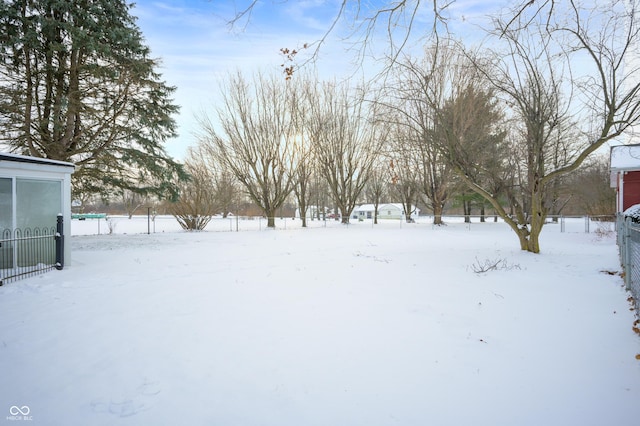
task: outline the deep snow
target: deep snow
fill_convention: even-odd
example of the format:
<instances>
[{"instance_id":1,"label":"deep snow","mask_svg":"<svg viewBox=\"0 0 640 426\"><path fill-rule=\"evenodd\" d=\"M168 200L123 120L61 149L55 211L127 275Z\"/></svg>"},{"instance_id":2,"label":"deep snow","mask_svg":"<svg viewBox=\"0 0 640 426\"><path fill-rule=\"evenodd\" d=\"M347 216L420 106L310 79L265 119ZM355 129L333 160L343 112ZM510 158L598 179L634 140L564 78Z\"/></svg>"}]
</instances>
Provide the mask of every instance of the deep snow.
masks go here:
<instances>
[{"instance_id":1,"label":"deep snow","mask_svg":"<svg viewBox=\"0 0 640 426\"><path fill-rule=\"evenodd\" d=\"M0 423L14 424L21 415L11 417L11 407L28 407L31 423L47 425L319 425L530 425L541 426L638 424L640 393L640 338L632 331L633 317L621 277L606 272L620 272L615 236L584 232L580 222L573 232L560 233L557 223L544 228L539 255L519 251L516 236L502 223L432 225L424 223L400 225L396 223L374 227L366 223L312 228L223 232L92 235L72 237L73 262L63 270L0 286ZM72 233L82 234L96 223L72 222ZM478 266L499 261L499 269L477 274ZM133 222L124 220L117 226L124 233Z\"/></svg>"}]
</instances>

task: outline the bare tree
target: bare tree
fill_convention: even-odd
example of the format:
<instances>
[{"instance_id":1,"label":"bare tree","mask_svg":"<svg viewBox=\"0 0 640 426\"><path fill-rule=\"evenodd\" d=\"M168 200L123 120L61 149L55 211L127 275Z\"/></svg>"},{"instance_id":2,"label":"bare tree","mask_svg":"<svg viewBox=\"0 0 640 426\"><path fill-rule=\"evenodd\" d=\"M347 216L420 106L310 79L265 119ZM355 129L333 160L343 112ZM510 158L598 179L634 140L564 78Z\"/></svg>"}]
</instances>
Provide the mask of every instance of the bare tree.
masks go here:
<instances>
[{"instance_id":1,"label":"bare tree","mask_svg":"<svg viewBox=\"0 0 640 426\"><path fill-rule=\"evenodd\" d=\"M239 200L240 187L232 172L225 168L224 165L213 162L208 156L203 158L205 158L214 183L216 194L216 199L221 213L224 219L237 207Z\"/></svg>"},{"instance_id":2,"label":"bare tree","mask_svg":"<svg viewBox=\"0 0 640 426\"><path fill-rule=\"evenodd\" d=\"M504 41L508 50L494 53L493 60L485 64L477 63L484 76L506 101L514 117L520 122L521 133L516 145L521 148L522 160L518 165L522 172L521 191L524 195L515 216L509 215L491 193L479 183L461 173L471 188L486 198L518 235L522 249L537 253L540 249L539 237L549 210L547 203L553 183L577 169L588 156L608 141L621 135L640 120L640 81L635 77L639 64L628 60L628 55L635 55L639 39L638 10L629 2L615 1L601 6L590 4L588 8L573 1L561 10L559 4L554 4L555 10L548 9L520 10L517 18L508 21L496 19L494 36ZM578 139L562 131L570 126L578 132ZM561 158L554 154L559 150L563 151Z\"/></svg>"},{"instance_id":3,"label":"bare tree","mask_svg":"<svg viewBox=\"0 0 640 426\"><path fill-rule=\"evenodd\" d=\"M274 229L276 212L287 200L294 187L294 180L292 171L296 169L299 158L293 155L295 147L294 142L298 134L291 116L289 82L274 76L255 75L252 82L247 82L240 72L230 76L221 91L222 105L217 112L222 131L218 131L210 121L200 120L205 132L200 142L216 160L233 173L235 177L245 189L248 195L262 210L267 219L267 226Z\"/></svg>"},{"instance_id":4,"label":"bare tree","mask_svg":"<svg viewBox=\"0 0 640 426\"><path fill-rule=\"evenodd\" d=\"M302 223L302 227L307 227L307 211L309 210L310 198L311 194L310 190L313 166L313 165L305 161L298 166L294 172L294 188L293 190Z\"/></svg>"},{"instance_id":5,"label":"bare tree","mask_svg":"<svg viewBox=\"0 0 640 426\"><path fill-rule=\"evenodd\" d=\"M327 182L323 176L318 163L314 161L310 180L309 195L311 205L309 210L313 221L315 219L320 220L325 220L330 197L329 193L330 193Z\"/></svg>"},{"instance_id":6,"label":"bare tree","mask_svg":"<svg viewBox=\"0 0 640 426\"><path fill-rule=\"evenodd\" d=\"M434 215L433 224L438 225L443 224L442 217L446 203L451 194L452 182L452 171L449 163L444 160L440 152L433 143L433 138L426 132L420 132L421 136L417 138L418 143L417 150L419 157L418 166L420 182L419 188L420 192L425 198L425 202L431 209Z\"/></svg>"},{"instance_id":7,"label":"bare tree","mask_svg":"<svg viewBox=\"0 0 640 426\"><path fill-rule=\"evenodd\" d=\"M378 212L379 206L382 201L388 194L390 179L389 167L385 162L381 156L372 168L370 178L365 187L365 196L367 201L374 205L374 216L373 218L374 224L378 224Z\"/></svg>"},{"instance_id":8,"label":"bare tree","mask_svg":"<svg viewBox=\"0 0 640 426\"><path fill-rule=\"evenodd\" d=\"M290 96L290 108L294 127L296 131L292 141L292 157L293 191L303 228L307 226L307 214L311 200L312 192L313 174L316 169L316 160L311 140L306 123L309 118L310 110L308 102L306 102L306 92L315 82L310 75L294 79L289 78L288 81Z\"/></svg>"},{"instance_id":9,"label":"bare tree","mask_svg":"<svg viewBox=\"0 0 640 426\"><path fill-rule=\"evenodd\" d=\"M168 210L176 219L182 228L186 230L203 230L207 225L215 214L219 213L219 207L216 197L216 189L213 178L209 168L203 159L201 155L194 150L190 150L185 164L185 168L189 174L190 178L188 182L181 183L179 197L177 201L168 204Z\"/></svg>"},{"instance_id":10,"label":"bare tree","mask_svg":"<svg viewBox=\"0 0 640 426\"><path fill-rule=\"evenodd\" d=\"M388 166L391 177L389 181L389 193L395 199L391 201L398 201L402 204L406 222L411 222L411 218L412 210L417 202L420 185L420 160L414 141L407 136L408 131L404 126L394 123L389 125L389 135L384 152L384 157L388 162Z\"/></svg>"},{"instance_id":11,"label":"bare tree","mask_svg":"<svg viewBox=\"0 0 640 426\"><path fill-rule=\"evenodd\" d=\"M437 42L432 49L428 49L424 58L417 60L407 57L397 63L392 72L392 76L378 101L383 104L387 112L383 119L391 122L396 134L400 135L401 145L395 148L403 158L395 162L407 170L413 170L416 175L417 189L433 212L434 216L434 224L442 224L442 214L446 203L451 193L452 181L452 169L444 156L438 139L443 135L436 130L438 120L437 113L445 102L447 94L451 89L452 75L456 76L456 84L468 73L464 68L456 64L456 57L452 54L453 50L442 47Z\"/></svg>"},{"instance_id":12,"label":"bare tree","mask_svg":"<svg viewBox=\"0 0 640 426\"><path fill-rule=\"evenodd\" d=\"M460 179L453 175L455 171L466 174L466 178L481 182L492 189L491 193L501 199L507 184L503 181L513 177L509 170L503 143L504 135L495 125L502 118L493 93L480 87L477 91L475 85L479 84L478 72L473 65L461 52L460 48L452 40L438 40L425 51L425 57L418 60L407 57L397 63L393 73L395 83L389 85L381 98L389 112L385 117L404 129L407 146L405 157L413 162L419 177L419 187L425 202L434 211L434 224L441 224L444 206L459 185Z\"/></svg>"},{"instance_id":13,"label":"bare tree","mask_svg":"<svg viewBox=\"0 0 640 426\"><path fill-rule=\"evenodd\" d=\"M513 172L503 184L503 193L507 195L510 212L480 175L474 174L475 166L465 149L456 150L459 135L449 138L447 145L448 158L455 167L459 177L488 201L517 235L522 249L536 253L540 251L539 236L547 218L554 190L561 180L580 166L588 156L608 141L621 135L640 120L640 80L634 77L639 65L627 59L639 45L638 11L623 1L601 6L591 4L588 8L573 1L562 9L558 3L548 2L539 8L518 10L516 18L496 19L492 42L494 46L504 45L502 49L491 49L487 60L474 59L474 63L483 78L501 100L500 104L493 104L496 111L502 106L510 122L511 131L506 139L512 154L507 164ZM485 114L489 104L483 95L476 98L481 102L474 108L460 109L458 115L473 121ZM461 100L451 99L452 114L464 97L475 92L479 95L487 91L476 84L475 89L457 94Z\"/></svg>"},{"instance_id":14,"label":"bare tree","mask_svg":"<svg viewBox=\"0 0 640 426\"><path fill-rule=\"evenodd\" d=\"M343 223L349 223L349 218L370 176L372 168L384 137L381 133L379 127L374 125L372 118L373 111L368 109L360 97L354 97L348 86L331 83L323 83L319 90L311 90L307 92L311 111L308 121L309 129L308 133L322 174L328 183L333 200L339 209Z\"/></svg>"},{"instance_id":15,"label":"bare tree","mask_svg":"<svg viewBox=\"0 0 640 426\"><path fill-rule=\"evenodd\" d=\"M189 158L193 161L203 162L208 170L209 177L214 187L216 203L223 218L227 218L230 213L235 212L237 215L239 206L242 189L232 170L224 163L222 163L216 154L214 145L200 142L197 147L189 150Z\"/></svg>"}]
</instances>

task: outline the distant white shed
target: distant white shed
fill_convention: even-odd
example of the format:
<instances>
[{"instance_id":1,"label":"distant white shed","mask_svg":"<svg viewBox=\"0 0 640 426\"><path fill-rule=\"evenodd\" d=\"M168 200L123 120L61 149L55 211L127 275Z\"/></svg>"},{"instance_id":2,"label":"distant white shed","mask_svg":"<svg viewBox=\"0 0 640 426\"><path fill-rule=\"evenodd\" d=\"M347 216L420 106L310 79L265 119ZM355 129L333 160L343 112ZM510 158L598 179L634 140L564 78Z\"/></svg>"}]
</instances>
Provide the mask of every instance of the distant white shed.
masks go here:
<instances>
[{"instance_id":1,"label":"distant white shed","mask_svg":"<svg viewBox=\"0 0 640 426\"><path fill-rule=\"evenodd\" d=\"M378 205L378 219L404 219L405 217L404 207L402 203L386 203ZM375 207L373 204L364 204L354 209L353 216L354 219L371 219L374 217ZM419 214L419 209L412 205L411 218L415 219Z\"/></svg>"}]
</instances>

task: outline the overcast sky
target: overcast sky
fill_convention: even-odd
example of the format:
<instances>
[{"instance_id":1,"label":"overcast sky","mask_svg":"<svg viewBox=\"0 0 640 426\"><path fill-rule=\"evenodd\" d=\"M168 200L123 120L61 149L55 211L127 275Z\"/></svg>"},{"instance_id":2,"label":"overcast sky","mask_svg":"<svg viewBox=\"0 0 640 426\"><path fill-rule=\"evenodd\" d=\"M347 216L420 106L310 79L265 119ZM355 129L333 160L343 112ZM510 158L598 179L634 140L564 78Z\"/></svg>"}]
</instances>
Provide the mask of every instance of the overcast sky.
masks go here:
<instances>
[{"instance_id":1,"label":"overcast sky","mask_svg":"<svg viewBox=\"0 0 640 426\"><path fill-rule=\"evenodd\" d=\"M196 139L193 133L198 130L196 115L205 112L213 117L214 106L219 95L219 81L229 72L241 69L249 74L257 70L280 72L283 58L279 51L282 47L297 48L320 39L327 30L335 17L341 0L263 0L256 5L249 20L240 22L233 29L227 24L235 14L250 4L250 0L138 0L131 12L135 16L153 56L162 60L160 71L168 84L177 87L175 102L181 106L181 112L176 118L180 135L166 143L168 153L179 160L183 159L188 146L195 145ZM345 22L340 22L334 34L322 49L317 64L319 74L324 77L343 76L372 69L372 64L355 71L350 61L349 43L341 39L352 31ZM449 28L458 38L478 31L472 25L508 1L458 0L448 8ZM411 42L414 49L421 44L418 36L427 33L432 23L431 0L423 0L423 8L416 18L415 37ZM386 46L382 37L372 48L382 51ZM360 3L375 6L381 0L368 0Z\"/></svg>"}]
</instances>

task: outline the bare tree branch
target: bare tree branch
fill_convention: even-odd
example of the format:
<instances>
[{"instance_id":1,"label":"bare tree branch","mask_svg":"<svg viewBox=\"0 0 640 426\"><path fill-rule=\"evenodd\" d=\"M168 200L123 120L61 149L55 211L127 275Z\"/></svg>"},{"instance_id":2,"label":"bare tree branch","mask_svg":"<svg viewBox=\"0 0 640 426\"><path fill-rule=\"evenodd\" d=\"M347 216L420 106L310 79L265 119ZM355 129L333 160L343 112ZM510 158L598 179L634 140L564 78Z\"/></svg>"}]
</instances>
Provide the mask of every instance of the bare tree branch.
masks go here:
<instances>
[{"instance_id":1,"label":"bare tree branch","mask_svg":"<svg viewBox=\"0 0 640 426\"><path fill-rule=\"evenodd\" d=\"M370 54L372 46L379 41L375 38L380 31L384 32L388 47L386 55L390 60L389 66L394 63L405 49L413 36L426 37L430 36L439 37L440 27L447 28L447 18L443 12L456 0L431 0L431 9L433 21L429 31L416 35L416 30L420 31L417 21L419 12L429 3L425 0L403 0L382 2L379 6L374 6L361 0L353 1L341 0L334 16L329 22L326 29L318 39L306 42L306 47L311 49L309 57L297 68L301 67L318 59L321 50L327 43L330 37L335 34L341 21L351 27L352 31L341 39L350 43L351 49L356 52L355 63L362 65L364 58ZM243 22L246 26L251 19L252 11L258 6L258 0L252 0L248 6L237 12L227 23L231 29ZM289 0L283 0L283 4Z\"/></svg>"}]
</instances>

